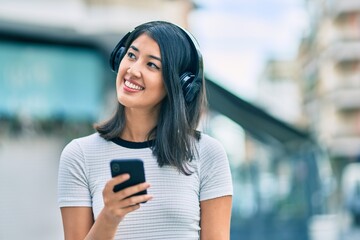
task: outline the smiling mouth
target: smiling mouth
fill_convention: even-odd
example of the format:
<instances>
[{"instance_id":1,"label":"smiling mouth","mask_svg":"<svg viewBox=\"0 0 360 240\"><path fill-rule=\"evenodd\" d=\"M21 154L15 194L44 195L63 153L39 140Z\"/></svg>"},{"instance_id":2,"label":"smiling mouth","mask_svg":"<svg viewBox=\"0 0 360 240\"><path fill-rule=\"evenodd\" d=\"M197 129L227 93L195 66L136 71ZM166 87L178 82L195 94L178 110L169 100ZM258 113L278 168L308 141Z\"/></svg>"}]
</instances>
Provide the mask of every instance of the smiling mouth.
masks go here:
<instances>
[{"instance_id":1,"label":"smiling mouth","mask_svg":"<svg viewBox=\"0 0 360 240\"><path fill-rule=\"evenodd\" d=\"M145 88L135 84L126 80L125 79L124 85L125 83L125 86L131 89L136 90L144 90Z\"/></svg>"}]
</instances>

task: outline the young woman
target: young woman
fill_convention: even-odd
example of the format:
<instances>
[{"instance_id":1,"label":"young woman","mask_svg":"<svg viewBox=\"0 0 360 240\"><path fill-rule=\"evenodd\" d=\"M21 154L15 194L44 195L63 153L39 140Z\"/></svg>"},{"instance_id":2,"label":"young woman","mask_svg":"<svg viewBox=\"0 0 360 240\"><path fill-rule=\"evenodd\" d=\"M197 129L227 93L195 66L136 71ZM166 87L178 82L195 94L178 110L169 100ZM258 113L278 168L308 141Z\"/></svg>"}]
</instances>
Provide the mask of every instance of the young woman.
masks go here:
<instances>
[{"instance_id":1,"label":"young woman","mask_svg":"<svg viewBox=\"0 0 360 240\"><path fill-rule=\"evenodd\" d=\"M142 24L126 35L115 48L110 59L112 69L117 72L116 85L118 105L116 113L107 121L95 126L97 133L71 141L63 150L60 161L58 185L58 198L62 216L65 239L69 240L92 239L90 240L125 239L229 239L232 198L232 184L228 161L224 150L220 143L197 129L205 103L205 90L202 57L196 42L192 35L185 30L171 23L160 21L155 21ZM118 192L113 191L114 186L131 178L127 173L111 179L109 163L113 159L137 158L143 160L146 174L146 182L125 189ZM136 196L131 195L146 189L148 194Z\"/></svg>"}]
</instances>

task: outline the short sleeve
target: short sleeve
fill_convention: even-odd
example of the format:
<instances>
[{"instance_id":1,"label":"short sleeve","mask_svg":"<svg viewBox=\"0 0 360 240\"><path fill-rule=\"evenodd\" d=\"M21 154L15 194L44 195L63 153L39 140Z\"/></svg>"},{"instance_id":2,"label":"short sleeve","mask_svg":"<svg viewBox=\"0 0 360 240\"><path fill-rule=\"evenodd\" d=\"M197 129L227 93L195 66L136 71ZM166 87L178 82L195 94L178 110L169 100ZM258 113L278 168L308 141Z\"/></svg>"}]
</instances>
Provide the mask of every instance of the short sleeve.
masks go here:
<instances>
[{"instance_id":1,"label":"short sleeve","mask_svg":"<svg viewBox=\"0 0 360 240\"><path fill-rule=\"evenodd\" d=\"M64 148L61 154L60 159L58 174L58 203L60 207L81 206L91 207L91 196L88 184L87 178L87 174L84 156L80 146L76 140L73 140Z\"/></svg>"},{"instance_id":2,"label":"short sleeve","mask_svg":"<svg viewBox=\"0 0 360 240\"><path fill-rule=\"evenodd\" d=\"M233 193L233 187L231 173L229 164L227 156L225 150L221 144L217 140L210 137L205 134L202 138L200 145L200 159L201 163L200 172L200 201L211 199L223 196L232 195Z\"/></svg>"}]
</instances>

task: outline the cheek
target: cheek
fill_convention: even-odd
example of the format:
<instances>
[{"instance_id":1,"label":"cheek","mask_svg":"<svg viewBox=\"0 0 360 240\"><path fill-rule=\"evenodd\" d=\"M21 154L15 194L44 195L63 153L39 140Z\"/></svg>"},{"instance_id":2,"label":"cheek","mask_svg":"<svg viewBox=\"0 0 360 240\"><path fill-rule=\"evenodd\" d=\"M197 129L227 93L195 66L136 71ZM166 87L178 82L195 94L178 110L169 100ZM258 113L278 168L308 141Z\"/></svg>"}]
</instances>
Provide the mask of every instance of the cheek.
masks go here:
<instances>
[{"instance_id":1,"label":"cheek","mask_svg":"<svg viewBox=\"0 0 360 240\"><path fill-rule=\"evenodd\" d=\"M160 89L160 94L162 97L163 99L167 94L164 84L161 84Z\"/></svg>"},{"instance_id":2,"label":"cheek","mask_svg":"<svg viewBox=\"0 0 360 240\"><path fill-rule=\"evenodd\" d=\"M151 85L149 83L147 86L146 90L146 94L148 94L148 97L152 99L152 101L161 101L167 94L164 83L158 78L155 80L154 78Z\"/></svg>"},{"instance_id":3,"label":"cheek","mask_svg":"<svg viewBox=\"0 0 360 240\"><path fill-rule=\"evenodd\" d=\"M123 59L120 63L118 70L117 76L118 75L122 75L122 77L129 67L126 60Z\"/></svg>"},{"instance_id":4,"label":"cheek","mask_svg":"<svg viewBox=\"0 0 360 240\"><path fill-rule=\"evenodd\" d=\"M121 84L122 80L123 79L126 72L126 69L120 65L118 71L118 72L116 76L116 85L117 87Z\"/></svg>"},{"instance_id":5,"label":"cheek","mask_svg":"<svg viewBox=\"0 0 360 240\"><path fill-rule=\"evenodd\" d=\"M119 73L120 73L119 71L116 77L116 83L115 87L116 85L116 90L120 90L119 89L121 82L121 77Z\"/></svg>"}]
</instances>

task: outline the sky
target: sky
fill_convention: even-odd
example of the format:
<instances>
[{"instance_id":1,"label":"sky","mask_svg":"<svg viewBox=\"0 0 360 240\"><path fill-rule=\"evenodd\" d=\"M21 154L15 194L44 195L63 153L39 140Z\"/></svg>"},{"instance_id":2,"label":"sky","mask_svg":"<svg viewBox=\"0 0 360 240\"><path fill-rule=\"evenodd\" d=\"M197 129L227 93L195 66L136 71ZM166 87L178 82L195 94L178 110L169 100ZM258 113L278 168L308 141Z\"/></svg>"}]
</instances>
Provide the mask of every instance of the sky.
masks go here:
<instances>
[{"instance_id":1,"label":"sky","mask_svg":"<svg viewBox=\"0 0 360 240\"><path fill-rule=\"evenodd\" d=\"M197 0L196 3L201 7L190 16L190 28L199 42L204 59L206 72L209 76L213 78L219 83L224 84L226 88L248 100L255 100L257 93L257 82L267 59L274 58L281 60L293 59L296 55L300 41L306 30L307 22L307 15L305 7L305 0Z\"/></svg>"}]
</instances>

